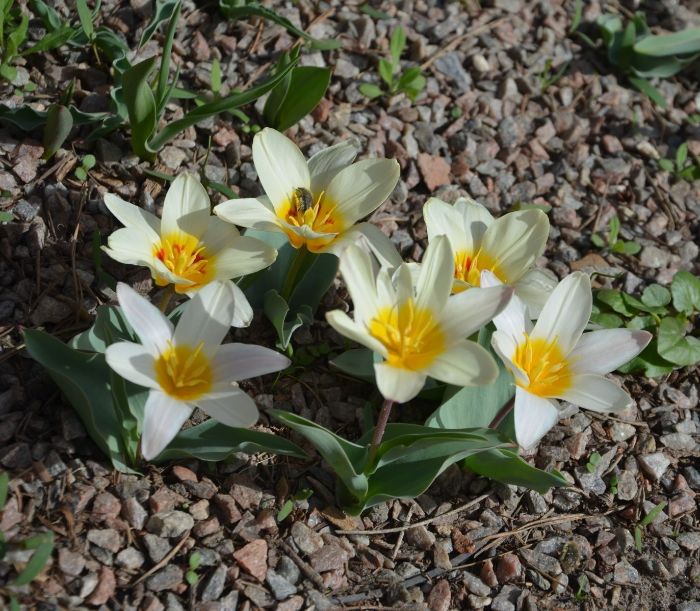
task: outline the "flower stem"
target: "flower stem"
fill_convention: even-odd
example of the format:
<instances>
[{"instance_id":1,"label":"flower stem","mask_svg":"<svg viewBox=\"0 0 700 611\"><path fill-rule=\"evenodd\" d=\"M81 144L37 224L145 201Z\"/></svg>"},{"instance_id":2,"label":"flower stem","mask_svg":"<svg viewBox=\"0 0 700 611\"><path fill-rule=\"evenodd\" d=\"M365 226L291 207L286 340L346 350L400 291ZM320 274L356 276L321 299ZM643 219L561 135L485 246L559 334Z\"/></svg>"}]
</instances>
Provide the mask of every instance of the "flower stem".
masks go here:
<instances>
[{"instance_id":1,"label":"flower stem","mask_svg":"<svg viewBox=\"0 0 700 611\"><path fill-rule=\"evenodd\" d=\"M164 290L158 307L160 311L165 314L168 306L175 292L174 284L169 284Z\"/></svg>"},{"instance_id":2,"label":"flower stem","mask_svg":"<svg viewBox=\"0 0 700 611\"><path fill-rule=\"evenodd\" d=\"M382 440L389 417L394 401L389 399L385 399L382 405L377 423L374 429L373 435L369 451L368 460L368 465L371 465L374 461L380 444Z\"/></svg>"},{"instance_id":3,"label":"flower stem","mask_svg":"<svg viewBox=\"0 0 700 611\"><path fill-rule=\"evenodd\" d=\"M282 288L281 296L287 303L298 281L300 273L304 266L305 260L309 252L306 246L303 246L297 249L289 268Z\"/></svg>"},{"instance_id":4,"label":"flower stem","mask_svg":"<svg viewBox=\"0 0 700 611\"><path fill-rule=\"evenodd\" d=\"M514 397L510 400L500 409L491 422L488 427L490 429L495 429L499 426L514 407L514 402L515 398Z\"/></svg>"}]
</instances>

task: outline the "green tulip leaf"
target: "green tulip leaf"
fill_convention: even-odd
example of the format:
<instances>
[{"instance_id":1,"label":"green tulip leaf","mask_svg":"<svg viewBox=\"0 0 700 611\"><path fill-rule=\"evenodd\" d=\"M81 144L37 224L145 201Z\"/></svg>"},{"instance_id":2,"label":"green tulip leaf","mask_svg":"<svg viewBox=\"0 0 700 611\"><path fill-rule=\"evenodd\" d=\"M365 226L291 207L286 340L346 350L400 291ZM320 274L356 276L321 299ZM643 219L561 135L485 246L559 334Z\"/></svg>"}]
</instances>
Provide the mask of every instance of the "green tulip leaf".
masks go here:
<instances>
[{"instance_id":1,"label":"green tulip leaf","mask_svg":"<svg viewBox=\"0 0 700 611\"><path fill-rule=\"evenodd\" d=\"M206 461L219 461L224 460L235 453L242 452L250 454L261 452L300 458L306 458L306 454L296 445L283 437L251 429L230 427L222 424L213 419L209 419L203 423L183 430L173 439L167 447L153 462L159 463L174 460L195 458Z\"/></svg>"},{"instance_id":2,"label":"green tulip leaf","mask_svg":"<svg viewBox=\"0 0 700 611\"><path fill-rule=\"evenodd\" d=\"M114 404L110 382L111 371L101 353L85 353L73 349L46 333L34 330L24 330L25 344L30 355L43 366L77 412L91 437L100 448L110 459L115 469L125 473L135 473L127 464L127 450L122 438L122 427Z\"/></svg>"},{"instance_id":3,"label":"green tulip leaf","mask_svg":"<svg viewBox=\"0 0 700 611\"><path fill-rule=\"evenodd\" d=\"M530 465L518 455L516 451L505 449L496 449L474 454L463 461L462 465L478 474L502 483L529 488L541 493L545 492L552 487L561 487L570 485L568 481L556 470L549 472L543 471Z\"/></svg>"}]
</instances>

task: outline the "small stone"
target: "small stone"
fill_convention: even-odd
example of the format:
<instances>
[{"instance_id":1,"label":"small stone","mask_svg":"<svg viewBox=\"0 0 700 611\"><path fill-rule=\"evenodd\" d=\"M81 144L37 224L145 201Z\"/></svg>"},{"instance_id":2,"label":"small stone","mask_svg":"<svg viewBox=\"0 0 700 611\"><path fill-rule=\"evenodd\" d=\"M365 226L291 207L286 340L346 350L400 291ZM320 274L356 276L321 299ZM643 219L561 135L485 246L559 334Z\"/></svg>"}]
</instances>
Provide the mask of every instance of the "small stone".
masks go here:
<instances>
[{"instance_id":1,"label":"small stone","mask_svg":"<svg viewBox=\"0 0 700 611\"><path fill-rule=\"evenodd\" d=\"M233 497L227 494L216 494L212 499L215 506L220 511L225 524L234 524L241 520L241 514L237 506Z\"/></svg>"},{"instance_id":2,"label":"small stone","mask_svg":"<svg viewBox=\"0 0 700 611\"><path fill-rule=\"evenodd\" d=\"M60 548L58 554L58 566L63 573L73 576L78 576L83 570L85 566L85 558L81 555L64 548Z\"/></svg>"},{"instance_id":3,"label":"small stone","mask_svg":"<svg viewBox=\"0 0 700 611\"><path fill-rule=\"evenodd\" d=\"M405 534L405 540L411 545L423 550L428 550L432 548L436 539L435 535L426 529L425 526L419 526L407 530Z\"/></svg>"},{"instance_id":4,"label":"small stone","mask_svg":"<svg viewBox=\"0 0 700 611\"><path fill-rule=\"evenodd\" d=\"M671 259L671 254L668 250L664 250L654 246L645 246L641 252L640 257L640 261L642 266L647 268L658 269L667 267Z\"/></svg>"},{"instance_id":5,"label":"small stone","mask_svg":"<svg viewBox=\"0 0 700 611\"><path fill-rule=\"evenodd\" d=\"M281 556L275 568L277 574L285 579L292 584L296 584L300 578L300 570L294 562L287 556Z\"/></svg>"},{"instance_id":6,"label":"small stone","mask_svg":"<svg viewBox=\"0 0 700 611\"><path fill-rule=\"evenodd\" d=\"M117 517L122 509L121 504L115 496L107 492L103 492L98 495L93 502L92 515L97 521L104 521L111 520Z\"/></svg>"},{"instance_id":7,"label":"small stone","mask_svg":"<svg viewBox=\"0 0 700 611\"><path fill-rule=\"evenodd\" d=\"M148 498L149 507L152 513L160 513L173 510L181 497L166 487L162 487Z\"/></svg>"},{"instance_id":8,"label":"small stone","mask_svg":"<svg viewBox=\"0 0 700 611\"><path fill-rule=\"evenodd\" d=\"M695 551L700 549L700 533L696 532L685 532L677 535L676 541L681 547L689 551Z\"/></svg>"},{"instance_id":9,"label":"small stone","mask_svg":"<svg viewBox=\"0 0 700 611\"><path fill-rule=\"evenodd\" d=\"M451 178L450 165L442 157L431 155L427 153L420 153L418 156L417 164L424 181L430 193L441 186L450 184Z\"/></svg>"},{"instance_id":10,"label":"small stone","mask_svg":"<svg viewBox=\"0 0 700 611\"><path fill-rule=\"evenodd\" d=\"M626 585L639 583L640 579L639 572L625 559L623 559L617 563L614 568L614 581L619 584Z\"/></svg>"},{"instance_id":11,"label":"small stone","mask_svg":"<svg viewBox=\"0 0 700 611\"><path fill-rule=\"evenodd\" d=\"M217 492L217 487L210 481L205 479L204 481L198 482L188 481L184 482L184 486L189 493L194 497L201 499L211 499Z\"/></svg>"},{"instance_id":12,"label":"small stone","mask_svg":"<svg viewBox=\"0 0 700 611\"><path fill-rule=\"evenodd\" d=\"M247 478L240 476L234 476L232 486L229 493L236 501L239 506L244 510L257 509L262 499L262 490Z\"/></svg>"},{"instance_id":13,"label":"small stone","mask_svg":"<svg viewBox=\"0 0 700 611\"><path fill-rule=\"evenodd\" d=\"M101 568L97 585L87 600L88 603L94 606L100 606L105 604L112 599L116 591L116 578L112 569L103 565Z\"/></svg>"},{"instance_id":14,"label":"small stone","mask_svg":"<svg viewBox=\"0 0 700 611\"><path fill-rule=\"evenodd\" d=\"M483 74L491 71L491 67L487 59L481 54L475 54L472 59L472 63L474 67L478 72Z\"/></svg>"},{"instance_id":15,"label":"small stone","mask_svg":"<svg viewBox=\"0 0 700 611\"><path fill-rule=\"evenodd\" d=\"M490 595L491 588L476 576L466 571L463 575L463 582L468 591L478 596L485 597Z\"/></svg>"},{"instance_id":16,"label":"small stone","mask_svg":"<svg viewBox=\"0 0 700 611\"><path fill-rule=\"evenodd\" d=\"M195 521L199 521L207 519L209 516L209 501L205 499L202 499L189 507L188 511Z\"/></svg>"},{"instance_id":17,"label":"small stone","mask_svg":"<svg viewBox=\"0 0 700 611\"><path fill-rule=\"evenodd\" d=\"M660 452L659 452L637 456L637 460L642 470L651 478L655 481L659 481L671 463L670 459Z\"/></svg>"},{"instance_id":18,"label":"small stone","mask_svg":"<svg viewBox=\"0 0 700 611\"><path fill-rule=\"evenodd\" d=\"M669 517L674 518L693 511L697 508L697 504L693 495L689 494L682 494L675 497L669 502L668 511Z\"/></svg>"},{"instance_id":19,"label":"small stone","mask_svg":"<svg viewBox=\"0 0 700 611\"><path fill-rule=\"evenodd\" d=\"M110 528L106 529L92 529L87 532L87 540L92 543L101 548L109 551L115 553L121 548L121 538L118 532L115 529Z\"/></svg>"},{"instance_id":20,"label":"small stone","mask_svg":"<svg viewBox=\"0 0 700 611\"><path fill-rule=\"evenodd\" d=\"M482 581L492 588L498 586L498 579L496 574L494 570L492 561L489 559L482 564L480 571L480 577Z\"/></svg>"},{"instance_id":21,"label":"small stone","mask_svg":"<svg viewBox=\"0 0 700 611\"><path fill-rule=\"evenodd\" d=\"M130 570L135 570L141 567L145 561L144 555L138 550L132 547L128 547L117 554L115 561L117 565Z\"/></svg>"},{"instance_id":22,"label":"small stone","mask_svg":"<svg viewBox=\"0 0 700 611\"><path fill-rule=\"evenodd\" d=\"M322 548L324 544L322 537L312 529L302 522L295 522L292 526L291 531L291 535L294 542L300 550L308 555L310 555Z\"/></svg>"},{"instance_id":23,"label":"small stone","mask_svg":"<svg viewBox=\"0 0 700 611\"><path fill-rule=\"evenodd\" d=\"M189 481L198 482L197 476L192 470L186 467L179 465L174 465L171 470L172 474L181 482Z\"/></svg>"},{"instance_id":24,"label":"small stone","mask_svg":"<svg viewBox=\"0 0 700 611\"><path fill-rule=\"evenodd\" d=\"M299 611L304 604L304 599L300 596L293 596L287 600L278 604L275 611ZM317 609L320 609L321 607L316 606Z\"/></svg>"},{"instance_id":25,"label":"small stone","mask_svg":"<svg viewBox=\"0 0 700 611\"><path fill-rule=\"evenodd\" d=\"M220 530L220 524L218 519L215 516L208 519L200 521L194 526L192 531L196 538L202 538L210 535Z\"/></svg>"},{"instance_id":26,"label":"small stone","mask_svg":"<svg viewBox=\"0 0 700 611\"><path fill-rule=\"evenodd\" d=\"M30 319L33 324L37 326L41 326L47 323L59 323L71 315L72 309L69 305L48 295L44 295L39 301L38 305L31 314Z\"/></svg>"},{"instance_id":27,"label":"small stone","mask_svg":"<svg viewBox=\"0 0 700 611\"><path fill-rule=\"evenodd\" d=\"M159 157L163 164L165 164L169 169L176 170L187 160L187 154L182 149L172 146L166 146L159 152Z\"/></svg>"},{"instance_id":28,"label":"small stone","mask_svg":"<svg viewBox=\"0 0 700 611\"><path fill-rule=\"evenodd\" d=\"M160 537L171 538L178 537L194 527L194 519L190 514L180 511L174 510L156 514L150 517L146 525L147 531Z\"/></svg>"},{"instance_id":29,"label":"small stone","mask_svg":"<svg viewBox=\"0 0 700 611\"><path fill-rule=\"evenodd\" d=\"M276 599L280 601L284 600L297 593L297 588L282 576L272 569L268 569L266 576L266 581Z\"/></svg>"},{"instance_id":30,"label":"small stone","mask_svg":"<svg viewBox=\"0 0 700 611\"><path fill-rule=\"evenodd\" d=\"M509 553L501 557L498 561L496 568L496 575L500 583L508 583L509 581L513 581L519 578L521 573L521 563L516 555Z\"/></svg>"},{"instance_id":31,"label":"small stone","mask_svg":"<svg viewBox=\"0 0 700 611\"><path fill-rule=\"evenodd\" d=\"M675 450L694 451L697 445L692 436L686 433L679 433L672 433L661 436L660 441L666 447Z\"/></svg>"},{"instance_id":32,"label":"small stone","mask_svg":"<svg viewBox=\"0 0 700 611\"><path fill-rule=\"evenodd\" d=\"M268 547L265 539L257 539L246 545L234 553L233 556L240 566L259 581L263 581L267 572L267 553Z\"/></svg>"},{"instance_id":33,"label":"small stone","mask_svg":"<svg viewBox=\"0 0 700 611\"><path fill-rule=\"evenodd\" d=\"M149 556L154 563L160 562L172 548L170 544L167 540L152 534L147 533L143 537L143 541Z\"/></svg>"},{"instance_id":34,"label":"small stone","mask_svg":"<svg viewBox=\"0 0 700 611\"><path fill-rule=\"evenodd\" d=\"M464 93L470 90L472 83L471 75L464 69L460 55L455 52L450 52L440 57L434 62L434 66L437 71L443 74L452 80L454 84L454 89L459 94Z\"/></svg>"},{"instance_id":35,"label":"small stone","mask_svg":"<svg viewBox=\"0 0 700 611\"><path fill-rule=\"evenodd\" d=\"M206 580L201 595L202 601L215 601L219 599L223 593L228 571L226 565L220 564L216 569Z\"/></svg>"},{"instance_id":36,"label":"small stone","mask_svg":"<svg viewBox=\"0 0 700 611\"><path fill-rule=\"evenodd\" d=\"M451 600L451 594L448 580L442 579L435 583L428 596L427 600L428 608L432 611L449 611Z\"/></svg>"},{"instance_id":37,"label":"small stone","mask_svg":"<svg viewBox=\"0 0 700 611\"><path fill-rule=\"evenodd\" d=\"M619 442L624 441L628 439L634 435L636 431L636 427L626 423L616 422L611 426L610 433L610 437L613 442Z\"/></svg>"},{"instance_id":38,"label":"small stone","mask_svg":"<svg viewBox=\"0 0 700 611\"><path fill-rule=\"evenodd\" d=\"M627 501L631 500L636 497L638 490L638 486L635 474L627 470L623 470L617 477L617 495L620 500Z\"/></svg>"},{"instance_id":39,"label":"small stone","mask_svg":"<svg viewBox=\"0 0 700 611\"><path fill-rule=\"evenodd\" d=\"M310 562L312 567L319 572L329 571L343 568L348 558L347 552L343 549L335 545L326 545L310 555Z\"/></svg>"},{"instance_id":40,"label":"small stone","mask_svg":"<svg viewBox=\"0 0 700 611\"><path fill-rule=\"evenodd\" d=\"M525 549L525 548L519 551L528 564L537 570L538 572L553 576L561 574L562 570L561 566L558 560L550 556L535 550Z\"/></svg>"},{"instance_id":41,"label":"small stone","mask_svg":"<svg viewBox=\"0 0 700 611\"><path fill-rule=\"evenodd\" d=\"M148 513L138 501L134 497L130 497L123 503L121 511L122 515L133 528L137 530L142 530L148 517Z\"/></svg>"},{"instance_id":42,"label":"small stone","mask_svg":"<svg viewBox=\"0 0 700 611\"><path fill-rule=\"evenodd\" d=\"M175 588L183 582L183 572L181 568L173 564L169 564L162 569L151 576L146 581L146 586L149 590L158 592L165 590L171 590Z\"/></svg>"}]
</instances>

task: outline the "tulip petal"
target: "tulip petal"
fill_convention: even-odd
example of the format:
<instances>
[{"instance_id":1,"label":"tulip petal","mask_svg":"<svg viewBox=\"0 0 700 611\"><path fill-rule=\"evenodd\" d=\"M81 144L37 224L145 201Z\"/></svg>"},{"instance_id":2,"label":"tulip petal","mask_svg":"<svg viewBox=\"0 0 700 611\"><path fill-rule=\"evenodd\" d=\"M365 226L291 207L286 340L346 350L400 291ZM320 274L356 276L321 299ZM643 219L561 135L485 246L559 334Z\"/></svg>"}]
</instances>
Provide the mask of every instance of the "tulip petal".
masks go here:
<instances>
[{"instance_id":1,"label":"tulip petal","mask_svg":"<svg viewBox=\"0 0 700 611\"><path fill-rule=\"evenodd\" d=\"M354 137L323 149L312 156L308 161L308 168L310 175L311 182L310 191L314 194L318 194L326 190L331 180L343 169L353 163L359 151L359 143L358 138Z\"/></svg>"},{"instance_id":2,"label":"tulip petal","mask_svg":"<svg viewBox=\"0 0 700 611\"><path fill-rule=\"evenodd\" d=\"M105 359L110 368L123 378L137 385L154 389L161 388L156 379L154 355L147 350L143 345L130 342L118 342L107 346L105 353Z\"/></svg>"},{"instance_id":3,"label":"tulip petal","mask_svg":"<svg viewBox=\"0 0 700 611\"><path fill-rule=\"evenodd\" d=\"M240 237L240 233L234 225L216 216L208 216L208 222L207 229L201 237L201 242L204 244L207 254L214 255L224 248L231 246L234 241Z\"/></svg>"},{"instance_id":4,"label":"tulip petal","mask_svg":"<svg viewBox=\"0 0 700 611\"><path fill-rule=\"evenodd\" d=\"M144 409L144 416L141 443L141 453L146 460L151 460L158 456L176 436L191 414L192 408L188 404L180 402L157 390L152 390L149 394Z\"/></svg>"},{"instance_id":5,"label":"tulip petal","mask_svg":"<svg viewBox=\"0 0 700 611\"><path fill-rule=\"evenodd\" d=\"M276 259L277 251L260 240L252 237L240 236L232 241L229 247L221 249L215 257L215 276L217 280L224 280L241 277L269 267Z\"/></svg>"},{"instance_id":6,"label":"tulip petal","mask_svg":"<svg viewBox=\"0 0 700 611\"><path fill-rule=\"evenodd\" d=\"M222 383L229 386L231 382L243 380L256 377L283 370L289 366L291 362L287 357L275 351L265 347L256 345L239 343L228 343L220 346L212 362L212 371L215 384Z\"/></svg>"},{"instance_id":7,"label":"tulip petal","mask_svg":"<svg viewBox=\"0 0 700 611\"><path fill-rule=\"evenodd\" d=\"M348 227L377 209L390 196L398 181L401 170L397 161L388 159L366 159L355 163L343 169L334 177L328 186L326 193L326 198L335 204L335 209L339 215L345 227Z\"/></svg>"},{"instance_id":8,"label":"tulip petal","mask_svg":"<svg viewBox=\"0 0 700 611\"><path fill-rule=\"evenodd\" d=\"M125 227L116 230L108 237L108 245L101 249L114 260L126 264L139 265L151 267L153 257L154 259L153 251L154 245L158 242L150 242L151 235L147 234L140 228Z\"/></svg>"},{"instance_id":9,"label":"tulip petal","mask_svg":"<svg viewBox=\"0 0 700 611\"><path fill-rule=\"evenodd\" d=\"M439 235L447 235L453 253L461 251L473 252L473 241L468 229L464 224L461 212L456 207L434 197L430 197L423 207L423 214L428 236L429 244Z\"/></svg>"},{"instance_id":10,"label":"tulip petal","mask_svg":"<svg viewBox=\"0 0 700 611\"><path fill-rule=\"evenodd\" d=\"M253 318L254 313L250 304L244 292L233 282L230 283L233 290L234 300L234 308L233 317L231 325L237 328L244 328L249 326Z\"/></svg>"},{"instance_id":11,"label":"tulip petal","mask_svg":"<svg viewBox=\"0 0 700 611\"><path fill-rule=\"evenodd\" d=\"M594 374L578 374L573 377L572 384L559 398L584 408L599 412L619 412L630 406L633 402L629 394L611 380L600 375Z\"/></svg>"},{"instance_id":12,"label":"tulip petal","mask_svg":"<svg viewBox=\"0 0 700 611\"><path fill-rule=\"evenodd\" d=\"M424 370L426 374L438 380L457 386L473 386L489 384L495 380L498 374L498 367L492 356L481 346L472 341L464 340L450 347L439 356Z\"/></svg>"},{"instance_id":13,"label":"tulip petal","mask_svg":"<svg viewBox=\"0 0 700 611\"><path fill-rule=\"evenodd\" d=\"M157 356L165 350L173 335L173 325L159 310L125 283L118 283L116 292L120 306L125 317L138 336L141 343L150 354Z\"/></svg>"},{"instance_id":14,"label":"tulip petal","mask_svg":"<svg viewBox=\"0 0 700 611\"><path fill-rule=\"evenodd\" d=\"M291 198L295 189L300 188L310 189L310 177L308 165L303 155L295 143L279 132L270 128L265 128L255 136L252 148L254 164L261 184L273 207L277 212Z\"/></svg>"},{"instance_id":15,"label":"tulip petal","mask_svg":"<svg viewBox=\"0 0 700 611\"><path fill-rule=\"evenodd\" d=\"M486 207L472 199L463 197L457 199L454 205L455 210L461 215L461 221L460 225L465 233L466 241L466 251L476 253L480 247L485 233L488 227L494 222L494 218Z\"/></svg>"},{"instance_id":16,"label":"tulip petal","mask_svg":"<svg viewBox=\"0 0 700 611\"><path fill-rule=\"evenodd\" d=\"M367 323L369 319L375 316L377 311L377 291L370 256L367 252L355 245L350 245L341 256L339 268L348 291L352 297L354 309L354 318L357 323Z\"/></svg>"},{"instance_id":17,"label":"tulip petal","mask_svg":"<svg viewBox=\"0 0 700 611\"><path fill-rule=\"evenodd\" d=\"M401 257L396 248L389 238L376 226L366 222L362 222L353 226L348 230L338 236L328 247L326 251L340 257L345 250L349 245L359 243L366 244L368 250L372 252L381 267L387 267L393 269L399 266L402 262Z\"/></svg>"},{"instance_id":18,"label":"tulip petal","mask_svg":"<svg viewBox=\"0 0 700 611\"><path fill-rule=\"evenodd\" d=\"M584 272L574 272L565 277L555 288L545 304L531 334L531 338L542 338L550 342L556 342L564 355L568 355L578 342L589 320L592 308L592 297L590 279Z\"/></svg>"},{"instance_id":19,"label":"tulip petal","mask_svg":"<svg viewBox=\"0 0 700 611\"><path fill-rule=\"evenodd\" d=\"M526 307L518 297L514 294L511 298L506 307L497 315L492 319L497 329L506 333L510 336L517 342L523 340L523 334L530 331L532 326L527 316L527 311ZM481 274L480 287L485 288L503 286L503 284L493 273L488 270L484 270Z\"/></svg>"},{"instance_id":20,"label":"tulip petal","mask_svg":"<svg viewBox=\"0 0 700 611\"><path fill-rule=\"evenodd\" d=\"M416 288L416 304L418 308L425 308L437 313L441 312L445 306L452 290L454 271L454 260L451 250L449 241L446 236L437 236L429 244L422 262Z\"/></svg>"},{"instance_id":21,"label":"tulip petal","mask_svg":"<svg viewBox=\"0 0 700 611\"><path fill-rule=\"evenodd\" d=\"M596 331L584 333L569 357L570 364L573 370L580 373L605 374L611 372L636 357L646 346L650 341L652 336L649 332L641 330L617 329L604 329Z\"/></svg>"},{"instance_id":22,"label":"tulip petal","mask_svg":"<svg viewBox=\"0 0 700 611\"><path fill-rule=\"evenodd\" d=\"M478 330L506 308L513 293L513 288L504 285L488 288L472 288L449 297L440 317L443 331L447 338L457 340L468 337Z\"/></svg>"},{"instance_id":23,"label":"tulip petal","mask_svg":"<svg viewBox=\"0 0 700 611\"><path fill-rule=\"evenodd\" d=\"M530 319L534 319L539 316L547 300L558 282L556 275L548 269L540 268L532 268L526 272L514 285L516 290L516 294L527 307L527 314Z\"/></svg>"},{"instance_id":24,"label":"tulip petal","mask_svg":"<svg viewBox=\"0 0 700 611\"><path fill-rule=\"evenodd\" d=\"M258 421L259 411L253 399L242 390L235 387L228 392L202 398L196 402L199 408L212 418L225 425L231 427L250 428Z\"/></svg>"},{"instance_id":25,"label":"tulip petal","mask_svg":"<svg viewBox=\"0 0 700 611\"><path fill-rule=\"evenodd\" d=\"M545 213L536 209L521 211L511 212L495 220L484 233L481 245L481 249L494 261L502 275L501 279L509 284L515 282L530 268L534 265L537 259L544 251L549 233L549 222Z\"/></svg>"},{"instance_id":26,"label":"tulip petal","mask_svg":"<svg viewBox=\"0 0 700 611\"><path fill-rule=\"evenodd\" d=\"M516 381L523 386L527 387L529 384L529 376L517 365L512 360L516 351L518 343L513 337L503 331L496 330L492 335L491 340L492 347L507 369L511 371Z\"/></svg>"},{"instance_id":27,"label":"tulip petal","mask_svg":"<svg viewBox=\"0 0 700 611\"><path fill-rule=\"evenodd\" d=\"M425 383L426 378L426 374L391 366L385 363L375 363L374 367L377 387L381 394L387 399L400 403L406 402L414 398L421 390Z\"/></svg>"},{"instance_id":28,"label":"tulip petal","mask_svg":"<svg viewBox=\"0 0 700 611\"><path fill-rule=\"evenodd\" d=\"M245 198L229 200L222 203L215 207L213 211L217 216L227 222L243 227L256 229L262 231L280 231L278 218L266 198L261 197L259 198Z\"/></svg>"},{"instance_id":29,"label":"tulip petal","mask_svg":"<svg viewBox=\"0 0 700 611\"><path fill-rule=\"evenodd\" d=\"M559 415L556 403L551 400L542 398L526 391L518 387L515 394L514 415L516 438L519 445L526 450L533 448L548 431L557 423Z\"/></svg>"},{"instance_id":30,"label":"tulip petal","mask_svg":"<svg viewBox=\"0 0 700 611\"><path fill-rule=\"evenodd\" d=\"M230 282L212 282L197 292L187 304L174 332L174 345L186 345L194 348L203 342L203 352L212 359L230 328L234 312L234 296L232 287Z\"/></svg>"},{"instance_id":31,"label":"tulip petal","mask_svg":"<svg viewBox=\"0 0 700 611\"><path fill-rule=\"evenodd\" d=\"M193 236L200 237L206 232L211 212L208 194L198 179L190 173L182 173L172 183L166 194L162 214L161 235L167 235L182 232Z\"/></svg>"},{"instance_id":32,"label":"tulip petal","mask_svg":"<svg viewBox=\"0 0 700 611\"><path fill-rule=\"evenodd\" d=\"M153 243L159 241L161 222L156 216L112 194L105 194L104 198L104 202L107 208L125 227L142 230L144 234L148 236L148 240Z\"/></svg>"},{"instance_id":33,"label":"tulip petal","mask_svg":"<svg viewBox=\"0 0 700 611\"><path fill-rule=\"evenodd\" d=\"M365 328L356 323L342 311L338 310L334 310L326 313L326 320L338 333L358 343L383 356L387 356L387 351L383 344L370 335Z\"/></svg>"}]
</instances>

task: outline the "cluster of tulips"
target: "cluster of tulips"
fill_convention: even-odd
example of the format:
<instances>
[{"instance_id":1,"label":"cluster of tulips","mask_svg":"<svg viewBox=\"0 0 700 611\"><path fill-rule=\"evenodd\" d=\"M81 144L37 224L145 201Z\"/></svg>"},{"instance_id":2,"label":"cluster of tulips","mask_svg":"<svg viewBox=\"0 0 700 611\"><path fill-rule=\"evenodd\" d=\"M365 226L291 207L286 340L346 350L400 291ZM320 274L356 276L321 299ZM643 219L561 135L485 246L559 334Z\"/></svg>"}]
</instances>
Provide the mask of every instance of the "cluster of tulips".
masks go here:
<instances>
[{"instance_id":1,"label":"cluster of tulips","mask_svg":"<svg viewBox=\"0 0 700 611\"><path fill-rule=\"evenodd\" d=\"M353 303L353 318L338 309L325 314L334 330L374 352L376 385L385 399L372 444L377 447L393 404L409 401L421 391L428 377L460 387L493 383L499 369L492 355L469 337L493 320L492 348L515 379L514 421L518 445L531 449L558 420L561 400L598 412L620 412L632 403L629 395L605 375L636 356L652 338L648 332L623 329L586 331L593 306L589 276L576 271L559 282L553 274L535 266L545 248L550 226L546 214L536 208L511 212L495 220L484 206L465 198L452 205L431 197L423 208L429 243L421 264L403 262L390 241L376 226L359 221L374 212L391 194L399 178L399 167L395 160L367 159L356 162L357 149L351 140L327 148L306 160L296 144L280 133L267 127L253 138L253 159L265 196L227 201L211 209L206 191L192 174L180 174L168 189L161 219L113 195L105 195L106 207L125 226L111 234L106 251L115 261L149 267L156 284L166 288L166 297L175 293L190 296L175 327L165 315L167 298L157 308L122 282L117 289L119 304L141 343L120 342L110 345L105 352L108 365L123 378L148 389L140 449L145 460L157 456L177 434L196 406L225 425L250 428L259 418L254 401L237 387L237 381L285 369L290 360L274 350L251 344L222 343L231 326L248 326L254 311L235 280L271 266L278 253L261 240L241 234L236 227L283 233L299 254L332 253L340 258L340 271Z\"/></svg>"}]
</instances>

